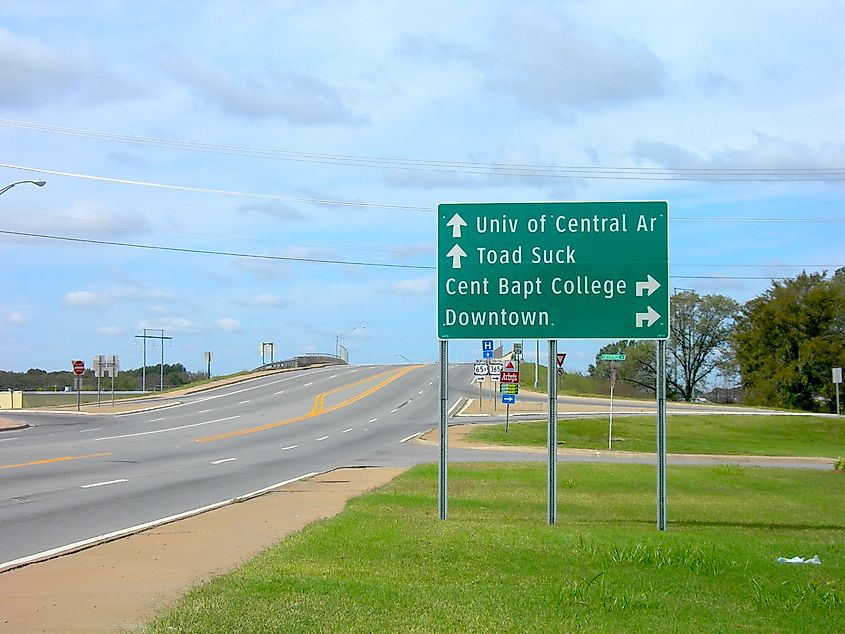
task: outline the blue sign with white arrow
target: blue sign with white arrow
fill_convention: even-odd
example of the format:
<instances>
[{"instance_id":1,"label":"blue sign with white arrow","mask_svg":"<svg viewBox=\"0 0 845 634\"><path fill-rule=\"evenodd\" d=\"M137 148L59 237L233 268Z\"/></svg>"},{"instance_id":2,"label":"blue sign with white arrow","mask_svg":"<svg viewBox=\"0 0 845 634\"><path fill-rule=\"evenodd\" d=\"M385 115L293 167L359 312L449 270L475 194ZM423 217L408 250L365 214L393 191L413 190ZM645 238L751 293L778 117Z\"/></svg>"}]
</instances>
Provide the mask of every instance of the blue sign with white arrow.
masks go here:
<instances>
[{"instance_id":1,"label":"blue sign with white arrow","mask_svg":"<svg viewBox=\"0 0 845 634\"><path fill-rule=\"evenodd\" d=\"M516 400L516 395L512 394L503 394L502 397L502 401L500 401L504 404L515 404Z\"/></svg>"}]
</instances>

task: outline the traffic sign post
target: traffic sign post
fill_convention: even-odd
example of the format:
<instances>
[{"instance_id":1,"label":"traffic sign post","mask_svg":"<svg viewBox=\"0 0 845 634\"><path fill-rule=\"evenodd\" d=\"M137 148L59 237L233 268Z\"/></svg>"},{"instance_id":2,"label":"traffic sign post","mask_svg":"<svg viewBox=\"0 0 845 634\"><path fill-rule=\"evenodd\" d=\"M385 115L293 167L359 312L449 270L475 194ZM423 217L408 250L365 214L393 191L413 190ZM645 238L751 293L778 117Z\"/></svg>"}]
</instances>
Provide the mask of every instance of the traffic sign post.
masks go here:
<instances>
[{"instance_id":1,"label":"traffic sign post","mask_svg":"<svg viewBox=\"0 0 845 634\"><path fill-rule=\"evenodd\" d=\"M842 377L843 375L842 368L832 368L832 375L833 381L835 385L836 401L836 411L838 417L840 414L840 403L839 386L842 382Z\"/></svg>"},{"instance_id":2,"label":"traffic sign post","mask_svg":"<svg viewBox=\"0 0 845 634\"><path fill-rule=\"evenodd\" d=\"M482 411L483 407L483 381L490 373L489 365L486 363L476 362L474 365L474 375L479 384L479 411Z\"/></svg>"},{"instance_id":3,"label":"traffic sign post","mask_svg":"<svg viewBox=\"0 0 845 634\"><path fill-rule=\"evenodd\" d=\"M80 411L81 407L81 378L85 370L85 365L83 361L79 360L74 360L72 363L73 372L77 378L75 381L75 385L77 393L77 411Z\"/></svg>"},{"instance_id":4,"label":"traffic sign post","mask_svg":"<svg viewBox=\"0 0 845 634\"><path fill-rule=\"evenodd\" d=\"M593 202L440 204L438 208L438 336L442 339L508 338L513 339L657 339L669 337L668 206L666 202Z\"/></svg>"}]
</instances>

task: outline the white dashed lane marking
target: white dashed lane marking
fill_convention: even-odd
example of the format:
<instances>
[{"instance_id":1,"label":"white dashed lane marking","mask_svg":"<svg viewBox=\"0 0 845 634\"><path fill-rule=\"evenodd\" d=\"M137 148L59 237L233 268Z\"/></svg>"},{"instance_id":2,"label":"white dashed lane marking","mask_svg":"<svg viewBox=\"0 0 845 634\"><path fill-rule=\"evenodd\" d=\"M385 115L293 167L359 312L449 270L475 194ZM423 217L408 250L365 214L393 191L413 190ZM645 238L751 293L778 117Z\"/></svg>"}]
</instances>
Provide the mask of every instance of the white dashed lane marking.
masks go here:
<instances>
[{"instance_id":1,"label":"white dashed lane marking","mask_svg":"<svg viewBox=\"0 0 845 634\"><path fill-rule=\"evenodd\" d=\"M322 437L315 439L318 441L322 441L328 439L329 436L322 436Z\"/></svg>"},{"instance_id":2,"label":"white dashed lane marking","mask_svg":"<svg viewBox=\"0 0 845 634\"><path fill-rule=\"evenodd\" d=\"M344 430L340 433L348 433L352 431L352 428L349 428Z\"/></svg>"},{"instance_id":3,"label":"white dashed lane marking","mask_svg":"<svg viewBox=\"0 0 845 634\"><path fill-rule=\"evenodd\" d=\"M299 445L293 445L285 447L284 447L280 450L284 451L291 450L299 447L297 446Z\"/></svg>"},{"instance_id":4,"label":"white dashed lane marking","mask_svg":"<svg viewBox=\"0 0 845 634\"><path fill-rule=\"evenodd\" d=\"M106 437L96 438L95 441L125 438L162 433L200 426L220 422L222 422L239 418L239 416L235 416L229 417L180 426L176 427L150 431Z\"/></svg>"},{"instance_id":5,"label":"white dashed lane marking","mask_svg":"<svg viewBox=\"0 0 845 634\"><path fill-rule=\"evenodd\" d=\"M87 489L88 488L93 488L103 486L120 483L129 481L125 479L116 479L118 480L107 481L83 485L79 488Z\"/></svg>"},{"instance_id":6,"label":"white dashed lane marking","mask_svg":"<svg viewBox=\"0 0 845 634\"><path fill-rule=\"evenodd\" d=\"M222 459L214 461L211 462L212 465L216 465L228 462L237 460L236 458L232 457L230 458Z\"/></svg>"}]
</instances>

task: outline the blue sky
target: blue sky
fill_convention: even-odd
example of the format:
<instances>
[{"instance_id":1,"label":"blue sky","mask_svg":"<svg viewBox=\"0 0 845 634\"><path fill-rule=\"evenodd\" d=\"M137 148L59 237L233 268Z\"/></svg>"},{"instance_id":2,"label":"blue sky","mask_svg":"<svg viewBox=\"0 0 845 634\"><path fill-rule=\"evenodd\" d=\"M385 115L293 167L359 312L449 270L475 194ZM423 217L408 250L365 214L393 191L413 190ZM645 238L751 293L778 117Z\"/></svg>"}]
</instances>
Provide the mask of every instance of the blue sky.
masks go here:
<instances>
[{"instance_id":1,"label":"blue sky","mask_svg":"<svg viewBox=\"0 0 845 634\"><path fill-rule=\"evenodd\" d=\"M152 251L0 234L4 287L0 295L0 369L69 369L71 359L117 353L125 368L141 365L140 332L158 327L174 338L165 348L166 360L200 370L205 350L214 352L214 373L233 372L259 364L259 343L274 341L277 356L333 350L339 333L354 362L435 361L435 207L440 201L669 200L671 285L748 300L770 286L766 278L845 266L845 182L845 145L845 6L840 2L321 2L5 1L0 6L0 158L0 186L22 179L45 179L46 187L19 186L0 196L0 230L190 249L389 264L371 267ZM578 177L525 174L515 165L661 169L659 180ZM717 169L734 180L746 170L807 170L804 181L686 181L691 169ZM561 342L570 370L584 370L604 341ZM450 357L469 361L480 354L479 342L455 342ZM508 165L505 175L489 164Z\"/></svg>"}]
</instances>

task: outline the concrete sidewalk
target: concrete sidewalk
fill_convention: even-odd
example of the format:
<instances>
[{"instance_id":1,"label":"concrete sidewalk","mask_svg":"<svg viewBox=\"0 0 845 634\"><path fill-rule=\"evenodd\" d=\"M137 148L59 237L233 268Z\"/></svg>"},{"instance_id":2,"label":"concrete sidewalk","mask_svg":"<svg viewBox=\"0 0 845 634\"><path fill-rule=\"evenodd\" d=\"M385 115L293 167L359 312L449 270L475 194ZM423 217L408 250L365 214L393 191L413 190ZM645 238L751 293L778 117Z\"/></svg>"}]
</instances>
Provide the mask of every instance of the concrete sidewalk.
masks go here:
<instances>
[{"instance_id":1,"label":"concrete sidewalk","mask_svg":"<svg viewBox=\"0 0 845 634\"><path fill-rule=\"evenodd\" d=\"M234 569L255 555L316 520L336 515L349 499L388 482L405 469L350 468L336 470L290 484L248 501L231 505L71 554L26 566L0 574L0 632L76 632L88 634L137 631L141 624L196 585Z\"/></svg>"}]
</instances>

